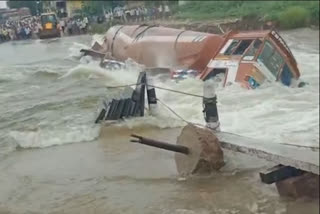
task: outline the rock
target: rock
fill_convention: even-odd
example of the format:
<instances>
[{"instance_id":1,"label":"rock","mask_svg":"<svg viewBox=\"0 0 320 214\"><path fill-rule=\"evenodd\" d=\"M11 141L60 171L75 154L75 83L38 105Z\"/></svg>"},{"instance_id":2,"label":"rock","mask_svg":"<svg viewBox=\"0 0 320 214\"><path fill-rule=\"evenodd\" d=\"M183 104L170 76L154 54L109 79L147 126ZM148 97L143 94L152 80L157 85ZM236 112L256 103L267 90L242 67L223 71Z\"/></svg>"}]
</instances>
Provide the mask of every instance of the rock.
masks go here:
<instances>
[{"instance_id":1,"label":"rock","mask_svg":"<svg viewBox=\"0 0 320 214\"><path fill-rule=\"evenodd\" d=\"M218 138L213 134L212 130L201 128L190 124L185 126L177 140L177 144L185 146L189 148L191 154L187 155L178 153L175 154L175 158L177 169L180 175L186 176L192 174L209 174L214 171L220 169L224 164L224 156Z\"/></svg>"},{"instance_id":2,"label":"rock","mask_svg":"<svg viewBox=\"0 0 320 214\"><path fill-rule=\"evenodd\" d=\"M315 198L319 198L319 175L311 174L313 173L307 173L307 172L300 176L298 176L292 177L275 183L280 196L285 197L301 198L302 197Z\"/></svg>"}]
</instances>

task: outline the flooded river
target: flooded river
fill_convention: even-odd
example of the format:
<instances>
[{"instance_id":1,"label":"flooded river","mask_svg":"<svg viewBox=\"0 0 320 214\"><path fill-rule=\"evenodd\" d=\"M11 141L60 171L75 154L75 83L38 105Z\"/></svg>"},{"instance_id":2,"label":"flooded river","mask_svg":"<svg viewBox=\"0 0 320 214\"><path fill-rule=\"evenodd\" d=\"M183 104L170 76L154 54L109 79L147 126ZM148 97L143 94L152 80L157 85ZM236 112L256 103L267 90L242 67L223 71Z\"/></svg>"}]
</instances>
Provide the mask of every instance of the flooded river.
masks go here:
<instances>
[{"instance_id":1,"label":"flooded river","mask_svg":"<svg viewBox=\"0 0 320 214\"><path fill-rule=\"evenodd\" d=\"M93 123L101 107L101 102L104 98L119 97L126 93L127 89L108 89L104 87L136 83L139 69L110 71L99 68L98 63L86 58L80 58L79 50L90 46L99 36L90 36L86 35L58 39L11 42L0 45L0 213L33 213L81 213L170 214L282 214L319 213L319 201L285 199L278 196L275 186L262 184L258 176L259 169L273 164L238 154L226 153L226 165L220 172L208 177L194 177L181 182L178 178L173 153L130 143L129 134L134 133L174 143L184 122L160 105L157 116L147 116L143 118L132 119L110 126L101 127ZM218 105L222 130L260 139L268 140L272 143L286 143L319 147L319 31L307 29L300 29L281 33L292 49L301 70L301 78L310 84L303 88L288 88L276 83L249 91L234 85L217 91ZM159 98L184 118L192 122L203 123L202 106L200 99L158 90L157 94ZM178 84L160 76L153 76L156 85L201 95L203 82L193 79L184 80Z\"/></svg>"}]
</instances>

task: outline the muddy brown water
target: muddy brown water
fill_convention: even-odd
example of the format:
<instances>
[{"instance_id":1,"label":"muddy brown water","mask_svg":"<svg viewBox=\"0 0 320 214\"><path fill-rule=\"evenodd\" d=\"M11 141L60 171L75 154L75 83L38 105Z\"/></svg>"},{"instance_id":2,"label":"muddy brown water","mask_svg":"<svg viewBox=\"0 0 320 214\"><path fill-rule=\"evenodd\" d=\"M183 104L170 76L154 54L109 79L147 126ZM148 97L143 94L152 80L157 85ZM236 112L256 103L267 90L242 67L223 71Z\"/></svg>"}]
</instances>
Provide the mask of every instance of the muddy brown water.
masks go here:
<instances>
[{"instance_id":1,"label":"muddy brown water","mask_svg":"<svg viewBox=\"0 0 320 214\"><path fill-rule=\"evenodd\" d=\"M173 143L180 132L180 128L170 129L163 129L148 127L138 127L131 129L120 127L104 127L102 131L99 140L44 149L32 149L21 151L17 151L1 162L0 169L1 173L0 184L1 191L0 200L0 213L152 213L270 213L282 213L299 214L303 211L310 214L319 212L318 202L308 200L294 201L290 199L279 198L274 186L260 183L258 173L260 169L272 165L263 161L232 153L226 152L227 167L209 177L193 177L181 182L177 175L173 153L127 142L131 133L135 133Z\"/></svg>"}]
</instances>

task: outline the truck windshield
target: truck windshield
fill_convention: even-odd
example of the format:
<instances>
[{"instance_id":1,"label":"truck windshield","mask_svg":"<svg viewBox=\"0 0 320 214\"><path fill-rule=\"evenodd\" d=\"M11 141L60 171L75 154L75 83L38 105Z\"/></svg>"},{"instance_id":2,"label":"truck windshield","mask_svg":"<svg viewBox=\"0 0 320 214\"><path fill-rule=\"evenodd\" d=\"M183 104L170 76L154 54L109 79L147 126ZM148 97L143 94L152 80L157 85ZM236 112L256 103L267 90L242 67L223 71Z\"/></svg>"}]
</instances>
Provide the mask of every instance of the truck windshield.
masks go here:
<instances>
[{"instance_id":1,"label":"truck windshield","mask_svg":"<svg viewBox=\"0 0 320 214\"><path fill-rule=\"evenodd\" d=\"M263 42L259 39L256 39L254 42L245 54L243 58L245 60L253 60L256 54L262 43Z\"/></svg>"},{"instance_id":2,"label":"truck windshield","mask_svg":"<svg viewBox=\"0 0 320 214\"><path fill-rule=\"evenodd\" d=\"M272 44L268 41L266 41L262 51L260 55L258 57L258 62L260 62L265 65L272 74L276 77L277 77L278 73L284 62L284 60L282 56L281 55Z\"/></svg>"}]
</instances>

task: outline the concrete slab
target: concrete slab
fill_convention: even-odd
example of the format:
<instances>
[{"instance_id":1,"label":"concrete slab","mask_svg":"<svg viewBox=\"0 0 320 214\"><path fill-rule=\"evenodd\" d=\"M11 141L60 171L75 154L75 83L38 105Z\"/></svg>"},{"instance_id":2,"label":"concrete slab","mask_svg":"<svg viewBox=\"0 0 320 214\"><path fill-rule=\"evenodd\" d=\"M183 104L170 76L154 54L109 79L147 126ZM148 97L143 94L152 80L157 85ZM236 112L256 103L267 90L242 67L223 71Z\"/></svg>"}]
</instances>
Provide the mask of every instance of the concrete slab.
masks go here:
<instances>
[{"instance_id":1,"label":"concrete slab","mask_svg":"<svg viewBox=\"0 0 320 214\"><path fill-rule=\"evenodd\" d=\"M319 151L312 151L311 149L281 144L272 143L260 140L249 138L234 134L223 132L215 132L215 134L218 138L220 140L221 146L224 149L231 150L237 152L243 153L274 162L280 164L287 166L291 166L299 169L319 175Z\"/></svg>"}]
</instances>

